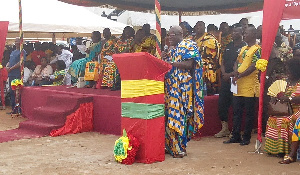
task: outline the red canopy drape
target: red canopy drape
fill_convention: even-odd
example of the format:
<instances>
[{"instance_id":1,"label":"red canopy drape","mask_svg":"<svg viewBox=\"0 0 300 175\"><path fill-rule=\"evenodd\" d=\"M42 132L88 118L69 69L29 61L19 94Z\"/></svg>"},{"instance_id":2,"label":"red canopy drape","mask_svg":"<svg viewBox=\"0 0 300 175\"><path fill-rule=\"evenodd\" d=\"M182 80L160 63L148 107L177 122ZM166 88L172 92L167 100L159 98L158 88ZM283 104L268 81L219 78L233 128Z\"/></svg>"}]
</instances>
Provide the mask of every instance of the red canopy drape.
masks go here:
<instances>
[{"instance_id":1,"label":"red canopy drape","mask_svg":"<svg viewBox=\"0 0 300 175\"><path fill-rule=\"evenodd\" d=\"M0 63L2 63L3 54L5 46L6 38L8 30L8 26L9 22L7 21L0 21Z\"/></svg>"},{"instance_id":2,"label":"red canopy drape","mask_svg":"<svg viewBox=\"0 0 300 175\"><path fill-rule=\"evenodd\" d=\"M283 19L300 19L300 0L278 0L275 4L274 0L264 0L263 17L262 43L262 58L268 60L273 46L279 25L280 21ZM259 109L258 120L258 138L257 138L261 143L262 139L261 137L262 127L262 120L263 102L263 98L266 72L262 72L260 79L261 80L260 87Z\"/></svg>"},{"instance_id":3,"label":"red canopy drape","mask_svg":"<svg viewBox=\"0 0 300 175\"><path fill-rule=\"evenodd\" d=\"M161 3L161 9L164 11L180 11L184 12L193 11L215 11L222 10L223 13L243 13L248 12L257 11L262 9L263 0L222 0L224 1L216 0L189 0L185 1L179 0L162 0ZM152 10L154 6L154 0L95 0L58 0L60 1L76 5L85 6L98 6L107 4L111 5L120 9L129 10L139 11Z\"/></svg>"},{"instance_id":4,"label":"red canopy drape","mask_svg":"<svg viewBox=\"0 0 300 175\"><path fill-rule=\"evenodd\" d=\"M5 48L6 38L8 30L8 26L9 22L7 21L0 21L0 63L2 64L3 54ZM1 98L3 108L5 105L4 88L4 86L3 81L7 81L3 79L3 75L5 75L4 71L7 71L4 69L0 69L0 82ZM1 65L4 67L7 65L3 65ZM7 78L6 75L5 77Z\"/></svg>"},{"instance_id":5,"label":"red canopy drape","mask_svg":"<svg viewBox=\"0 0 300 175\"><path fill-rule=\"evenodd\" d=\"M284 7L284 10L282 18L283 20L294 19L300 19L300 0L286 0Z\"/></svg>"}]
</instances>

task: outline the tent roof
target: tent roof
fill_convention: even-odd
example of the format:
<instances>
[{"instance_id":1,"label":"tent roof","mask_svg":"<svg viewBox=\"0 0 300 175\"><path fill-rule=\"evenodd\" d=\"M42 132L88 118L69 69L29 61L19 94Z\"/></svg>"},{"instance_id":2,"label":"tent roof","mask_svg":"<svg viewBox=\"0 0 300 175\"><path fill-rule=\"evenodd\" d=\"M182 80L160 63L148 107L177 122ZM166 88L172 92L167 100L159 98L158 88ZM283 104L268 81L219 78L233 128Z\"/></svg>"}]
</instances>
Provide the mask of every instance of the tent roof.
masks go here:
<instances>
[{"instance_id":1,"label":"tent roof","mask_svg":"<svg viewBox=\"0 0 300 175\"><path fill-rule=\"evenodd\" d=\"M38 32L62 32L85 33L90 33L96 30L102 32L104 28L109 27L111 30L112 34L121 34L123 30L126 25L122 23L117 22L104 18L93 13L83 7L71 5L66 3L61 2L57 0L22 0L23 24L23 31ZM19 13L18 0L11 0L9 1L0 1L0 21L9 21L9 31L19 31L18 21L19 23Z\"/></svg>"},{"instance_id":2,"label":"tent roof","mask_svg":"<svg viewBox=\"0 0 300 175\"><path fill-rule=\"evenodd\" d=\"M247 12L261 10L263 5L263 0L161 0L161 6L162 10L167 11L210 11L226 10L223 12ZM139 11L144 10L154 10L154 4L155 0L98 0L59 0L65 2L72 4L84 6L97 6L107 4L123 9L130 10L135 10Z\"/></svg>"},{"instance_id":3,"label":"tent roof","mask_svg":"<svg viewBox=\"0 0 300 175\"><path fill-rule=\"evenodd\" d=\"M259 11L255 12L235 14L224 14L212 15L190 16L182 16L181 21L187 21L192 27L199 21L205 22L206 26L210 24L214 24L219 27L222 22L226 22L231 25L238 23L241 18L247 18L250 24L252 24L257 27L262 24L263 15L263 11ZM134 26L142 26L147 23L151 25L151 29L155 29L156 27L155 14L132 11L126 11L118 17L118 22L119 22ZM161 15L161 27L168 29L172 26L178 25L178 16L174 15ZM284 26L287 31L291 24L294 29L300 29L300 22L299 18L294 20L282 20L280 24Z\"/></svg>"}]
</instances>

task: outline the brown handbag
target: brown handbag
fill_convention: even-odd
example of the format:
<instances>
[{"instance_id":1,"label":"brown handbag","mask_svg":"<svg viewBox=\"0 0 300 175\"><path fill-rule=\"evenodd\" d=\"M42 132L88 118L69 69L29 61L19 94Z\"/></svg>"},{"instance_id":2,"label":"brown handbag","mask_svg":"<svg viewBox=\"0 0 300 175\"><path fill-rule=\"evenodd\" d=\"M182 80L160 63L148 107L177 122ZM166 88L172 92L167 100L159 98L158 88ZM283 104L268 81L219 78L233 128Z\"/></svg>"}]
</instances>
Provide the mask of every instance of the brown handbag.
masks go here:
<instances>
[{"instance_id":1,"label":"brown handbag","mask_svg":"<svg viewBox=\"0 0 300 175\"><path fill-rule=\"evenodd\" d=\"M283 116L289 116L293 114L293 112L292 107L290 102L285 102L277 101L275 102L271 100L268 105L268 113L269 115L282 117Z\"/></svg>"}]
</instances>

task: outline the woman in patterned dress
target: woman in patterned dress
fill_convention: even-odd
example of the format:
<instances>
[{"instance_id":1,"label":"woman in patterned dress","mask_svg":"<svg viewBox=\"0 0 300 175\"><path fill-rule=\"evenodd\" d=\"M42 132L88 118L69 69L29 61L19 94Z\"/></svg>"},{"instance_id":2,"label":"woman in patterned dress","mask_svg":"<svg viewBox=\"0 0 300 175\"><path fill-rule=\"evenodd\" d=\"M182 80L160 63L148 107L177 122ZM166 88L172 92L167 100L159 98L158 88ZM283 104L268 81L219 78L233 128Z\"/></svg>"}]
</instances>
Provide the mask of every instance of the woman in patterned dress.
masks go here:
<instances>
[{"instance_id":1,"label":"woman in patterned dress","mask_svg":"<svg viewBox=\"0 0 300 175\"><path fill-rule=\"evenodd\" d=\"M75 83L77 82L79 77L84 77L85 71L86 63L92 61L90 60L96 59L100 52L101 52L102 46L101 37L101 33L98 31L94 31L92 34L92 40L93 44L91 45L87 51L87 53L88 53L86 58L79 59L74 61L70 66L69 70L68 71L71 76L71 79L73 83Z\"/></svg>"},{"instance_id":2,"label":"woman in patterned dress","mask_svg":"<svg viewBox=\"0 0 300 175\"><path fill-rule=\"evenodd\" d=\"M292 60L288 61L288 65L290 73L294 78L291 84L293 84L296 82L295 88L293 89L296 89L293 93L289 99L289 101L293 104L294 110L296 105L297 106L298 106L297 112L292 115L296 116L293 118L297 118L294 125L292 132L291 140L291 144L290 146L291 150L289 154L284 157L283 161L278 162L284 164L288 164L296 161L297 151L299 147L300 143L299 144L300 138L300 68L299 70L300 64L300 55L298 51L300 51L300 48L294 48L294 57ZM287 97L284 100L288 101Z\"/></svg>"},{"instance_id":3,"label":"woman in patterned dress","mask_svg":"<svg viewBox=\"0 0 300 175\"><path fill-rule=\"evenodd\" d=\"M278 100L289 102L292 104L293 114L289 116L283 117L270 116L267 123L266 133L266 137L265 150L268 154L277 154L282 155L290 153L290 155L285 156L284 160L279 162L285 164L295 161L295 151L298 149L294 147L296 147L299 141L299 136L297 140L295 135L299 135L299 126L295 126L295 122L299 124L300 113L299 109L300 105L300 60L294 58L287 61L287 65L288 85L287 89L284 95L278 96ZM295 133L293 134L293 127L295 127L294 131ZM291 145L291 141L296 142ZM292 141L292 136L294 137Z\"/></svg>"},{"instance_id":4,"label":"woman in patterned dress","mask_svg":"<svg viewBox=\"0 0 300 175\"><path fill-rule=\"evenodd\" d=\"M109 28L105 28L103 31L103 35L105 39L104 38L103 44L104 42L100 56L101 57L100 62L100 77L102 77L102 79L100 79L102 88L103 87L110 87L112 86L112 82L109 77L110 75L106 73L104 75L104 72L106 72L111 69L111 65L114 64L113 61L112 59L111 61L112 55L116 53L115 48L116 37L112 36Z\"/></svg>"}]
</instances>

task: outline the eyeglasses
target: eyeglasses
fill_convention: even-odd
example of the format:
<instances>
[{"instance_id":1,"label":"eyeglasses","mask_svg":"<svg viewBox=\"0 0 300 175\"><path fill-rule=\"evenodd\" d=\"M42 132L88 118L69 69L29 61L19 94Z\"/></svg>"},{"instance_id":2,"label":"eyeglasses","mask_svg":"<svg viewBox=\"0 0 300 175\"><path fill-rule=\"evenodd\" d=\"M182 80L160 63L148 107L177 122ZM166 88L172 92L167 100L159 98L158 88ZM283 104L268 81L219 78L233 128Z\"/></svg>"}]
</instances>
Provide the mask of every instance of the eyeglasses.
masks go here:
<instances>
[{"instance_id":1,"label":"eyeglasses","mask_svg":"<svg viewBox=\"0 0 300 175\"><path fill-rule=\"evenodd\" d=\"M174 33L168 34L169 37L173 37L177 35L182 35L182 33L176 33L178 34Z\"/></svg>"}]
</instances>

